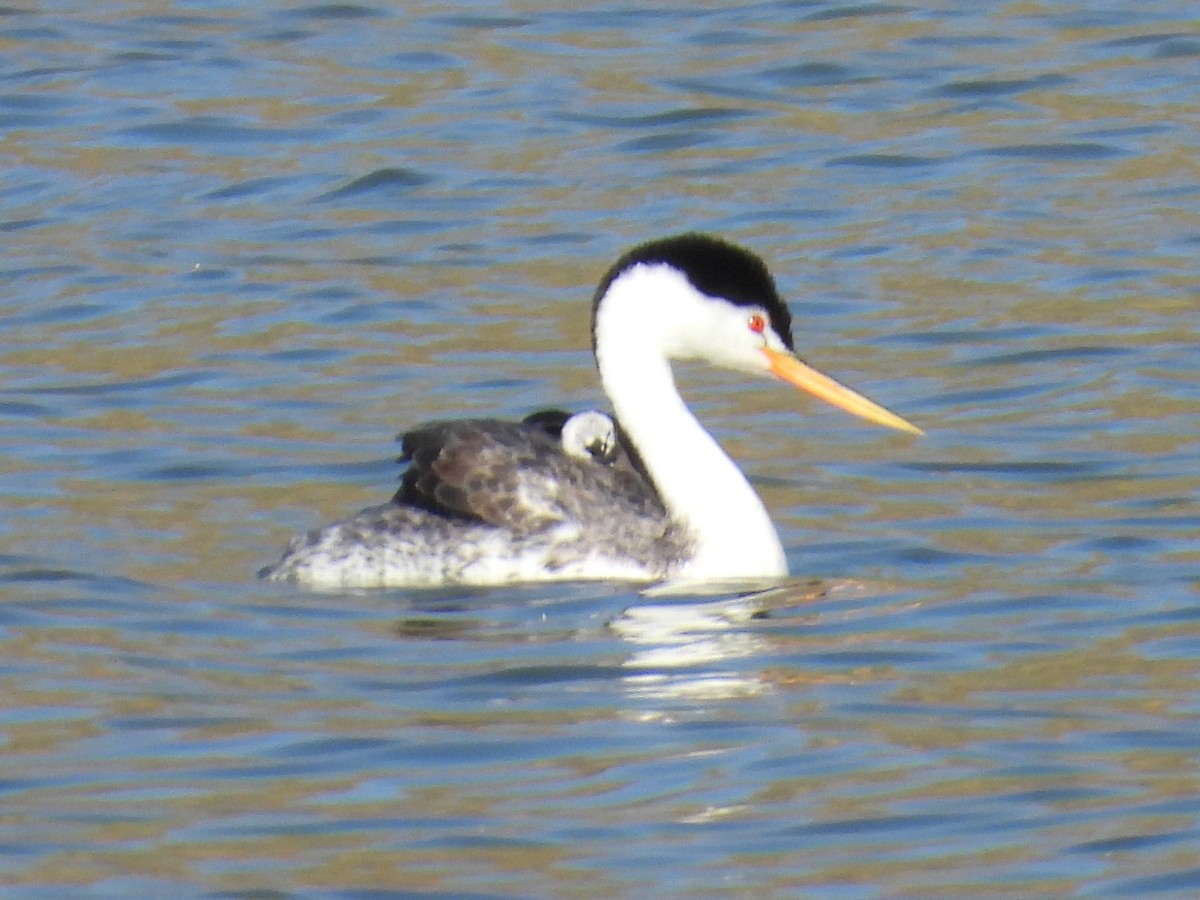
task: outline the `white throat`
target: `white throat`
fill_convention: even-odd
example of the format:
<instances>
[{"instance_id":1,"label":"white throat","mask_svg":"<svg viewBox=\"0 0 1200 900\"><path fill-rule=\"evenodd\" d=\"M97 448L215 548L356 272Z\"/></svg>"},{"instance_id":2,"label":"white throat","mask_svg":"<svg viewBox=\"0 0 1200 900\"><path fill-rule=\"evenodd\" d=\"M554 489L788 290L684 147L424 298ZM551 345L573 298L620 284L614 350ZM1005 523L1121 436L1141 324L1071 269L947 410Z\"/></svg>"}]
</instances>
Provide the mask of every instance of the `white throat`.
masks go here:
<instances>
[{"instance_id":1,"label":"white throat","mask_svg":"<svg viewBox=\"0 0 1200 900\"><path fill-rule=\"evenodd\" d=\"M695 543L695 555L676 577L699 580L786 576L786 560L781 543L764 506L744 475L689 410L677 391L668 356L681 345L674 331L695 316L694 304L707 302L680 274L663 267L639 267L622 274L610 287L597 312L595 324L596 355L603 386L618 418L638 450L670 514L689 531Z\"/></svg>"}]
</instances>

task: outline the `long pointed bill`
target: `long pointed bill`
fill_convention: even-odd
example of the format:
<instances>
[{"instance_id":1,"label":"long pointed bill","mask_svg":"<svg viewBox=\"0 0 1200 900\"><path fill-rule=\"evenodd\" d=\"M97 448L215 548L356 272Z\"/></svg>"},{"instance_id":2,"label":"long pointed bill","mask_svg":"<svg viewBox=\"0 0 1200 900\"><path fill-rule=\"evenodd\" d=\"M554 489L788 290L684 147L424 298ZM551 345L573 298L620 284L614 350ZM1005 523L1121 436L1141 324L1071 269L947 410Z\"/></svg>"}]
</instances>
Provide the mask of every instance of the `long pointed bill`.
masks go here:
<instances>
[{"instance_id":1,"label":"long pointed bill","mask_svg":"<svg viewBox=\"0 0 1200 900\"><path fill-rule=\"evenodd\" d=\"M831 404L868 421L916 435L924 435L923 430L802 362L792 354L763 348L770 364L770 371L777 377Z\"/></svg>"}]
</instances>

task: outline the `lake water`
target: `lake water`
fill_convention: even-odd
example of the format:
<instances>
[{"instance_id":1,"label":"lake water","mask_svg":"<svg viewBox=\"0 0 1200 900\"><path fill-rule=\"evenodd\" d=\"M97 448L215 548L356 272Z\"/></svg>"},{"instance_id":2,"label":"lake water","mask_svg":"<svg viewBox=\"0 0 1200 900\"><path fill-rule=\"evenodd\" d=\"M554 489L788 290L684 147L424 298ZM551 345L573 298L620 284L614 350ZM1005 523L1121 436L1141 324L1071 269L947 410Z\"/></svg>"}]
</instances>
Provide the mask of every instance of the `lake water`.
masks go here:
<instances>
[{"instance_id":1,"label":"lake water","mask_svg":"<svg viewBox=\"0 0 1200 900\"><path fill-rule=\"evenodd\" d=\"M527 3L125 2L0 8L0 742L0 883L5 897L344 898L1135 897L1200 895L1200 30L1191 3L1159 2L592 4L579 11ZM779 526L795 581L767 597L646 597L618 584L320 595L255 579L293 534L387 497L396 481L394 433L434 415L520 415L544 405L603 406L587 345L591 288L619 251L648 238L690 228L719 232L765 255L792 307L802 356L926 428L921 441L867 426L776 386L698 370L682 379L694 407L750 475Z\"/></svg>"}]
</instances>

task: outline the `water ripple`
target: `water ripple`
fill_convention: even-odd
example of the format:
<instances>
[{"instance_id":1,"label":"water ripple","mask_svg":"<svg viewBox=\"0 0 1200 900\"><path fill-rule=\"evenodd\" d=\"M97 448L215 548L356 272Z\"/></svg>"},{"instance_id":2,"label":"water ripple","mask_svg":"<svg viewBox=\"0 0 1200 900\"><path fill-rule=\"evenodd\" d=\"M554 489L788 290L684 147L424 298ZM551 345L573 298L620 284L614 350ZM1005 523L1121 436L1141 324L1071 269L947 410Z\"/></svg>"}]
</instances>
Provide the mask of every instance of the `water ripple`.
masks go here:
<instances>
[{"instance_id":1,"label":"water ripple","mask_svg":"<svg viewBox=\"0 0 1200 900\"><path fill-rule=\"evenodd\" d=\"M14 899L55 896L840 897L1186 895L1197 888L1200 451L1195 318L1197 37L1187 4L916 5L830 2L522 8L305 2L287 5L42 4L0 8L0 124L6 125L0 359L0 741L0 878ZM763 252L791 303L804 356L928 428L924 440L888 435L766 383L680 370L683 391L764 496L797 577L769 593L665 597L613 583L313 594L255 579L292 535L384 498L395 488L394 431L423 419L603 405L588 347L592 286L619 251L657 233L714 229Z\"/></svg>"}]
</instances>

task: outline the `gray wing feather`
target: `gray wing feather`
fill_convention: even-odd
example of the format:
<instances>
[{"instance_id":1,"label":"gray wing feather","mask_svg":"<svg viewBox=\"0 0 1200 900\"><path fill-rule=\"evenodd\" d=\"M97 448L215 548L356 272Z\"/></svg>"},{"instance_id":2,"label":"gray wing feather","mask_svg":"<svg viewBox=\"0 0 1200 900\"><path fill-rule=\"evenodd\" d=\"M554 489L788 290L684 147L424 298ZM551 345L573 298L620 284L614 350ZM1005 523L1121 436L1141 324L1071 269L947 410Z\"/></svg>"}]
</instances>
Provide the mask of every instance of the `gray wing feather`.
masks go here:
<instances>
[{"instance_id":1,"label":"gray wing feather","mask_svg":"<svg viewBox=\"0 0 1200 900\"><path fill-rule=\"evenodd\" d=\"M518 533L530 534L566 521L586 522L598 514L661 518L666 515L653 487L635 471L567 454L551 431L537 424L480 419L437 422L421 425L403 434L401 461L409 463L393 502L460 519L482 522Z\"/></svg>"}]
</instances>

